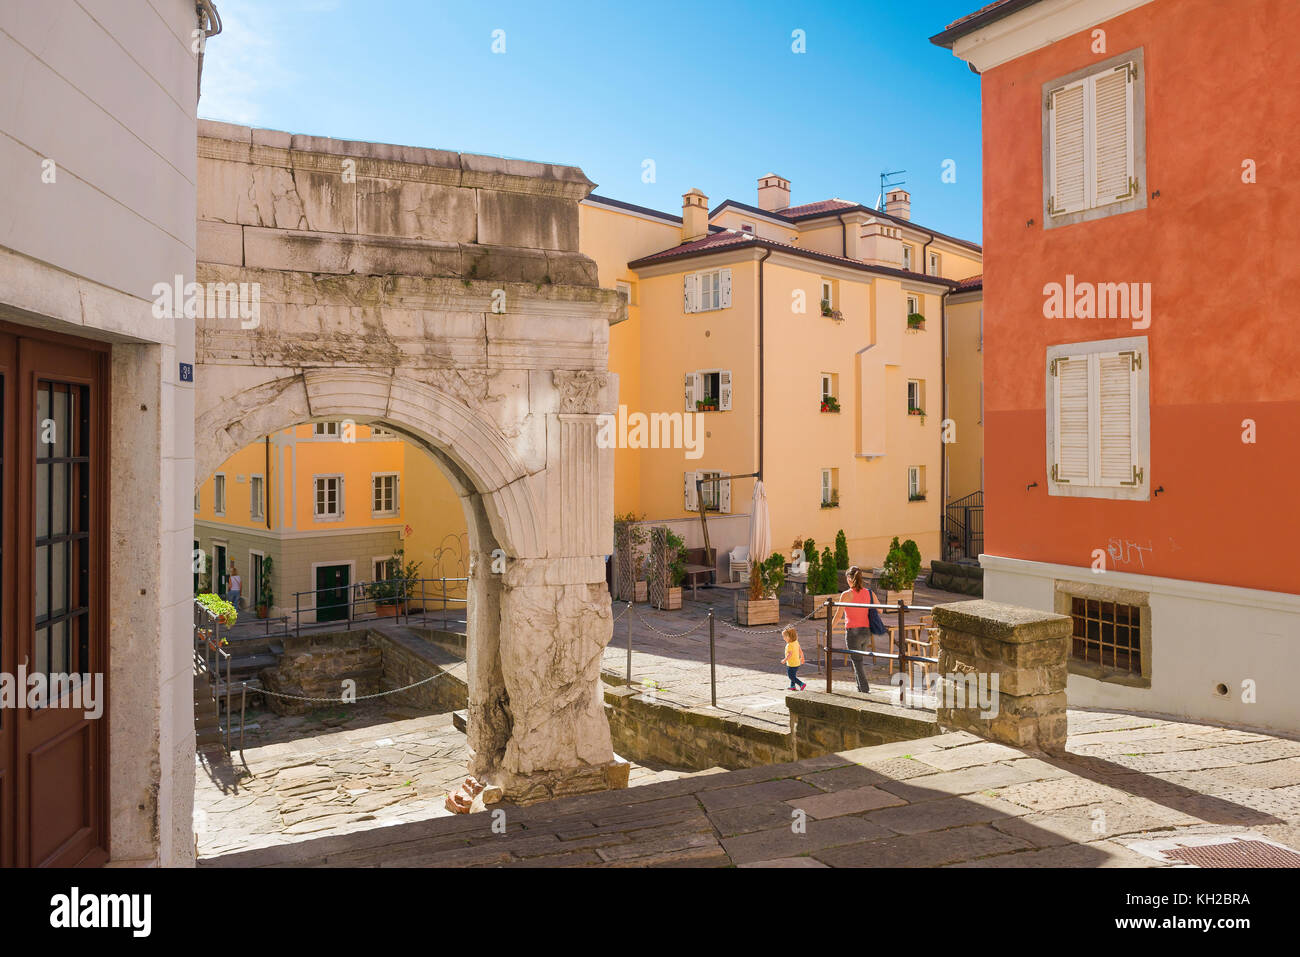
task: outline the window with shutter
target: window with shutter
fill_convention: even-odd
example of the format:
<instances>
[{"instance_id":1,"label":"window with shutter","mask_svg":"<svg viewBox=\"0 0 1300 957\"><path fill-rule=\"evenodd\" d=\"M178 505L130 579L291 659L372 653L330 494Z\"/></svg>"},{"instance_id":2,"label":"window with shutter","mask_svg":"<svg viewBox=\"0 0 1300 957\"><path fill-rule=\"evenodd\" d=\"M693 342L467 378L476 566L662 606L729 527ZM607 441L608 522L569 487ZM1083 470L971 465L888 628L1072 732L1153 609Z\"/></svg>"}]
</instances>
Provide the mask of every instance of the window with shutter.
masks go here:
<instances>
[{"instance_id":1,"label":"window with shutter","mask_svg":"<svg viewBox=\"0 0 1300 957\"><path fill-rule=\"evenodd\" d=\"M1049 494L1141 499L1149 498L1146 461L1149 455L1149 382L1147 366L1147 341L1144 336L1093 343L1076 343L1048 348L1048 444Z\"/></svg>"},{"instance_id":2,"label":"window with shutter","mask_svg":"<svg viewBox=\"0 0 1300 957\"><path fill-rule=\"evenodd\" d=\"M1059 482L1073 482L1087 484L1090 480L1089 361L1087 356L1057 360L1055 380L1056 396L1056 456L1053 480Z\"/></svg>"},{"instance_id":3,"label":"window with shutter","mask_svg":"<svg viewBox=\"0 0 1300 957\"><path fill-rule=\"evenodd\" d=\"M1045 226L1063 225L1146 206L1145 195L1139 184L1145 172L1143 119L1145 114L1142 86L1139 81L1142 51L1138 50L1081 70L1046 85L1044 133Z\"/></svg>"},{"instance_id":4,"label":"window with shutter","mask_svg":"<svg viewBox=\"0 0 1300 957\"><path fill-rule=\"evenodd\" d=\"M1095 124L1093 168L1095 172L1092 205L1101 206L1128 198L1133 194L1132 179L1131 107L1132 85L1128 68L1122 67L1095 78L1093 83Z\"/></svg>"},{"instance_id":5,"label":"window with shutter","mask_svg":"<svg viewBox=\"0 0 1300 957\"><path fill-rule=\"evenodd\" d=\"M1098 383L1096 407L1098 424L1096 432L1097 454L1097 471L1094 484L1105 486L1135 485L1138 466L1136 443L1138 427L1134 387L1137 376L1131 353L1105 353L1096 357Z\"/></svg>"},{"instance_id":6,"label":"window with shutter","mask_svg":"<svg viewBox=\"0 0 1300 957\"><path fill-rule=\"evenodd\" d=\"M1053 214L1073 212L1084 208L1086 193L1086 155L1085 148L1086 126L1085 116L1086 84L1081 80L1051 93L1049 135L1051 161L1051 193L1048 211Z\"/></svg>"},{"instance_id":7,"label":"window with shutter","mask_svg":"<svg viewBox=\"0 0 1300 957\"><path fill-rule=\"evenodd\" d=\"M685 410L691 412L696 411L696 402L699 397L698 392L698 388L699 376L694 372L685 373L684 381L685 405Z\"/></svg>"},{"instance_id":8,"label":"window with shutter","mask_svg":"<svg viewBox=\"0 0 1300 957\"><path fill-rule=\"evenodd\" d=\"M718 473L723 479L718 483L719 489L718 497L719 507L719 511L723 513L730 513L731 509L731 480L727 477L730 473Z\"/></svg>"},{"instance_id":9,"label":"window with shutter","mask_svg":"<svg viewBox=\"0 0 1300 957\"><path fill-rule=\"evenodd\" d=\"M695 483L697 477L695 471L688 471L684 473L684 507L687 512L697 512L699 507Z\"/></svg>"},{"instance_id":10,"label":"window with shutter","mask_svg":"<svg viewBox=\"0 0 1300 957\"><path fill-rule=\"evenodd\" d=\"M719 308L727 308L731 306L731 269L724 269L719 272L720 280L720 297Z\"/></svg>"},{"instance_id":11,"label":"window with shutter","mask_svg":"<svg viewBox=\"0 0 1300 957\"><path fill-rule=\"evenodd\" d=\"M719 396L720 400L719 407L720 411L727 411L731 410L732 395L732 375L730 370L721 370L719 373Z\"/></svg>"},{"instance_id":12,"label":"window with shutter","mask_svg":"<svg viewBox=\"0 0 1300 957\"><path fill-rule=\"evenodd\" d=\"M700 311L701 296L700 292L701 282L701 273L691 273L684 276L684 313L694 313Z\"/></svg>"}]
</instances>

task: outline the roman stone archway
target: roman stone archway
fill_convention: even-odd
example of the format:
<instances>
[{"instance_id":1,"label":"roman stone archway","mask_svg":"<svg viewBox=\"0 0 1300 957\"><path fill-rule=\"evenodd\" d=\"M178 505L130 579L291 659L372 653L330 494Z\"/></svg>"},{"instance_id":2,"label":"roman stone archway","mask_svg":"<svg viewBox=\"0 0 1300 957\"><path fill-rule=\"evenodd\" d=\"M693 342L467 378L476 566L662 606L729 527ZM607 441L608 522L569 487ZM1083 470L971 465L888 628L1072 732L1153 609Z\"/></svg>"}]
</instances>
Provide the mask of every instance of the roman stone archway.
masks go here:
<instances>
[{"instance_id":1,"label":"roman stone archway","mask_svg":"<svg viewBox=\"0 0 1300 957\"><path fill-rule=\"evenodd\" d=\"M471 768L521 802L619 784L600 692L599 659L612 631L604 562L612 535L612 452L597 448L597 414L612 410L616 397L606 374L609 324L623 313L617 294L596 288L594 264L577 252L577 202L592 186L577 169L436 151L327 140L202 122L199 143L198 281L204 290L244 288L242 310L205 308L195 327L196 484L233 452L269 432L314 419L383 423L428 451L445 471L464 504L470 538L469 683Z\"/></svg>"}]
</instances>

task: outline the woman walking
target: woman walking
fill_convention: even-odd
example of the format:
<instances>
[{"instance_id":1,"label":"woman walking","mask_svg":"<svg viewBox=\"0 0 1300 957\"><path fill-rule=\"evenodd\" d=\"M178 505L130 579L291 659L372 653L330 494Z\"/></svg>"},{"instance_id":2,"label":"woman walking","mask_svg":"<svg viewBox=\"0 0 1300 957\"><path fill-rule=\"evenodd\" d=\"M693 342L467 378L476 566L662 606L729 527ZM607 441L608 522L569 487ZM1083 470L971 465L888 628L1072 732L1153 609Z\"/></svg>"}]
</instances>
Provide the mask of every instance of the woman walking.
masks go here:
<instances>
[{"instance_id":1,"label":"woman walking","mask_svg":"<svg viewBox=\"0 0 1300 957\"><path fill-rule=\"evenodd\" d=\"M874 651L874 635L887 633L882 619L876 609L849 607L836 609L834 625L841 614L845 614L847 626L847 647L853 651ZM852 566L847 573L849 588L839 596L838 601L856 604L876 604L876 599L871 589L865 586L863 572L856 566ZM858 692L870 691L868 680L868 666L864 655L855 654L851 656Z\"/></svg>"}]
</instances>

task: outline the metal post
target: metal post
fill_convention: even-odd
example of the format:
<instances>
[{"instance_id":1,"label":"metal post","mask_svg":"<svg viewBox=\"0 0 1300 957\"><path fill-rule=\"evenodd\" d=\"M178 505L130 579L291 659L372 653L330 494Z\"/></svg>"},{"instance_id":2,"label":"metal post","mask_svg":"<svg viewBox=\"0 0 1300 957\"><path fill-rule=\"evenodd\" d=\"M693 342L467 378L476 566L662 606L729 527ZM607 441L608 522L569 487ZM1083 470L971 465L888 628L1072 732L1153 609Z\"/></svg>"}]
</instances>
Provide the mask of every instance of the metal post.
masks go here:
<instances>
[{"instance_id":1,"label":"metal post","mask_svg":"<svg viewBox=\"0 0 1300 957\"><path fill-rule=\"evenodd\" d=\"M836 601L832 598L827 601L825 649L826 673L826 692L831 694L833 689L832 680L832 673L833 661L831 653L833 629L833 621L835 614Z\"/></svg>"},{"instance_id":2,"label":"metal post","mask_svg":"<svg viewBox=\"0 0 1300 957\"><path fill-rule=\"evenodd\" d=\"M300 637L301 620L300 597L301 593L295 593L295 637Z\"/></svg>"},{"instance_id":3,"label":"metal post","mask_svg":"<svg viewBox=\"0 0 1300 957\"><path fill-rule=\"evenodd\" d=\"M907 606L901 598L898 603L898 669L900 673L906 673L905 630L905 613ZM907 683L906 676L900 684L900 706L905 706L905 687Z\"/></svg>"},{"instance_id":4,"label":"metal post","mask_svg":"<svg viewBox=\"0 0 1300 957\"><path fill-rule=\"evenodd\" d=\"M709 626L710 674L711 692L711 701L712 707L717 708L716 679L715 631L714 609L711 605L708 612Z\"/></svg>"},{"instance_id":5,"label":"metal post","mask_svg":"<svg viewBox=\"0 0 1300 957\"><path fill-rule=\"evenodd\" d=\"M445 574L442 578L442 603L443 607L442 624L442 628L445 632L447 628L447 580Z\"/></svg>"},{"instance_id":6,"label":"metal post","mask_svg":"<svg viewBox=\"0 0 1300 957\"><path fill-rule=\"evenodd\" d=\"M632 653L632 617L631 610L633 602L629 600L626 614L628 618L627 631L626 664L626 685L630 687L631 683Z\"/></svg>"}]
</instances>

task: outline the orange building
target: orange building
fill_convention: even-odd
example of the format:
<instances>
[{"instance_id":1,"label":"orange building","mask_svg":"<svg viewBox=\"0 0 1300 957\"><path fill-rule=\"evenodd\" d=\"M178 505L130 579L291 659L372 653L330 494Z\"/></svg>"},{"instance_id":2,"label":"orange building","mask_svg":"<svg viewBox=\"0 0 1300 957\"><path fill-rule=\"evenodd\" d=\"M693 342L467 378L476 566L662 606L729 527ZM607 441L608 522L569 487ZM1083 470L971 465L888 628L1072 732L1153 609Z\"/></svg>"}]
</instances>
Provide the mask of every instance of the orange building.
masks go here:
<instances>
[{"instance_id":1,"label":"orange building","mask_svg":"<svg viewBox=\"0 0 1300 957\"><path fill-rule=\"evenodd\" d=\"M1076 620L1068 691L1072 702L1296 731L1300 720L1289 678L1300 670L1300 508L1295 499L1300 471L1300 343L1286 328L1300 253L1300 200L1289 163L1300 124L1300 62L1290 41L1300 40L1300 3L1252 0L1000 0L933 37L981 75L984 132L985 292L989 308L983 334L986 526L983 557L986 598L1068 613Z\"/></svg>"}]
</instances>

